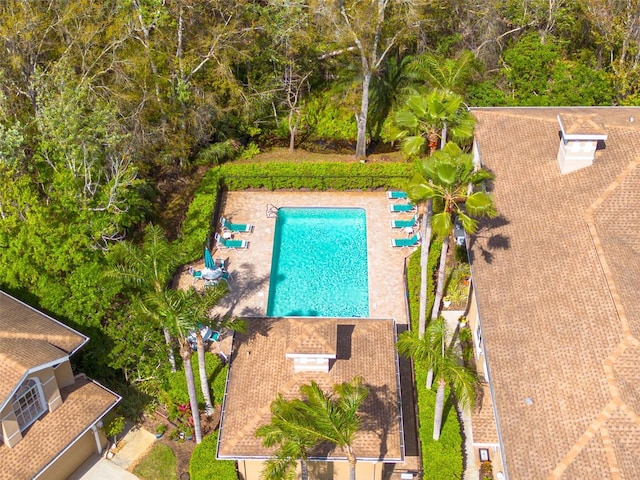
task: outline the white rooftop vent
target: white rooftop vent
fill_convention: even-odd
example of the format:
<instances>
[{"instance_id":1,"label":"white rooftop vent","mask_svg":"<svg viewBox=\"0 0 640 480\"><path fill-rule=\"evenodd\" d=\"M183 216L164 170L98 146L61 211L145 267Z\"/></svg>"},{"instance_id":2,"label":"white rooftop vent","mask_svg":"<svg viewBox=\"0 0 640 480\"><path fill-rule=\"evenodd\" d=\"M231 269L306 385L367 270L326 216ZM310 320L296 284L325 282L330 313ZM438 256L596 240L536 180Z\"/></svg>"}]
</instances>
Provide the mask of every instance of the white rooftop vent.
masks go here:
<instances>
[{"instance_id":1,"label":"white rooftop vent","mask_svg":"<svg viewBox=\"0 0 640 480\"><path fill-rule=\"evenodd\" d=\"M594 160L599 141L605 141L608 137L602 122L597 114L581 115L559 114L557 117L561 132L560 144L557 159L560 170L563 175L592 165Z\"/></svg>"}]
</instances>

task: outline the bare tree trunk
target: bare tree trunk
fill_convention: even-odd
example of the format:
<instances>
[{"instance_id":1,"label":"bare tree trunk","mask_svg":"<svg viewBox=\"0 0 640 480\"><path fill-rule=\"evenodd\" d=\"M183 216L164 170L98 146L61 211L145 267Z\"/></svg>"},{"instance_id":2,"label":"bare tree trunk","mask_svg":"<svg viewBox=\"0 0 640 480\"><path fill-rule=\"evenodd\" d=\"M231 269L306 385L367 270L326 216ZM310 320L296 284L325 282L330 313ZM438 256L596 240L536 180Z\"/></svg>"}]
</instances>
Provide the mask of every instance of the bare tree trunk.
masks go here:
<instances>
[{"instance_id":1,"label":"bare tree trunk","mask_svg":"<svg viewBox=\"0 0 640 480\"><path fill-rule=\"evenodd\" d=\"M450 237L448 234L443 240L438 273L437 282L437 287L431 316L432 320L438 318L444 290L446 266L446 258L449 245Z\"/></svg>"},{"instance_id":2,"label":"bare tree trunk","mask_svg":"<svg viewBox=\"0 0 640 480\"><path fill-rule=\"evenodd\" d=\"M204 400L205 402L205 413L209 418L214 412L207 376L205 358L204 343L200 331L196 329L196 340L198 361L200 382Z\"/></svg>"},{"instance_id":3,"label":"bare tree trunk","mask_svg":"<svg viewBox=\"0 0 640 480\"><path fill-rule=\"evenodd\" d=\"M202 440L202 436L200 420L200 415L197 400L194 378L191 363L191 356L192 354L191 347L185 338L180 338L180 352L184 367L188 390L194 430L196 443L199 444Z\"/></svg>"},{"instance_id":4,"label":"bare tree trunk","mask_svg":"<svg viewBox=\"0 0 640 480\"><path fill-rule=\"evenodd\" d=\"M350 445L346 445L346 452L348 461L350 466L349 477L350 480L356 480L356 469L357 459Z\"/></svg>"},{"instance_id":5,"label":"bare tree trunk","mask_svg":"<svg viewBox=\"0 0 640 480\"><path fill-rule=\"evenodd\" d=\"M371 73L364 63L366 63L363 60L363 71L366 67L363 77L361 108L360 113L356 115L357 123L357 141L355 154L357 159L366 159L367 155L366 149L367 145L366 140L366 129L368 112L369 98L369 89L371 78Z\"/></svg>"},{"instance_id":6,"label":"bare tree trunk","mask_svg":"<svg viewBox=\"0 0 640 480\"><path fill-rule=\"evenodd\" d=\"M428 261L432 231L431 222L430 222L432 206L432 200L429 198L422 216L421 234L422 238L421 255L420 259L421 271L420 298L419 325L419 337L422 338L426 329L426 317L428 281Z\"/></svg>"},{"instance_id":7,"label":"bare tree trunk","mask_svg":"<svg viewBox=\"0 0 640 480\"><path fill-rule=\"evenodd\" d=\"M168 328L163 326L163 332L166 344L168 348L168 354L169 362L171 366L171 370L174 374L176 371L176 365L173 347L172 343L172 339Z\"/></svg>"},{"instance_id":8,"label":"bare tree trunk","mask_svg":"<svg viewBox=\"0 0 640 480\"><path fill-rule=\"evenodd\" d=\"M441 429L443 411L444 407L445 387L446 386L445 382L442 378L438 380L438 387L436 397L435 409L434 416L434 423L433 440L439 440Z\"/></svg>"}]
</instances>

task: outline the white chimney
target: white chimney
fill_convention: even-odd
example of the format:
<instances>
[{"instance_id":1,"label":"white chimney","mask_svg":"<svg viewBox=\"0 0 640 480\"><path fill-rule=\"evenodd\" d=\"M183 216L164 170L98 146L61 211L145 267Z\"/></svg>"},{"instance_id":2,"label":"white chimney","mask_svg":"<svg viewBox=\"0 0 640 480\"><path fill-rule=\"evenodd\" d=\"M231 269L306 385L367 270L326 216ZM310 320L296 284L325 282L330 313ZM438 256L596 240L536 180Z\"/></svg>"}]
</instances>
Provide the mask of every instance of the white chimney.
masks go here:
<instances>
[{"instance_id":1,"label":"white chimney","mask_svg":"<svg viewBox=\"0 0 640 480\"><path fill-rule=\"evenodd\" d=\"M557 117L561 132L560 144L557 159L560 170L563 175L592 165L595 157L595 153L598 146L598 142L606 140L607 136L604 126L602 122L597 114L582 115L560 114Z\"/></svg>"},{"instance_id":2,"label":"white chimney","mask_svg":"<svg viewBox=\"0 0 640 480\"><path fill-rule=\"evenodd\" d=\"M335 321L315 319L292 319L290 325L285 356L293 360L294 373L309 371L329 373L330 361L337 358L337 328Z\"/></svg>"}]
</instances>

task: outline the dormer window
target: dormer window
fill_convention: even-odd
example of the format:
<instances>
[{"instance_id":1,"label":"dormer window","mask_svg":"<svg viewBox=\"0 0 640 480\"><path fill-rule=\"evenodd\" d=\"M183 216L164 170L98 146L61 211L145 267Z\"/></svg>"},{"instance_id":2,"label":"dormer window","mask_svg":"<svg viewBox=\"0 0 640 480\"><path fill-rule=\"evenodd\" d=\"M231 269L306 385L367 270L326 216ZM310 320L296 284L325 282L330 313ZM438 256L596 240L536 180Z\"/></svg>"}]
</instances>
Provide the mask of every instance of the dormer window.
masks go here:
<instances>
[{"instance_id":1,"label":"dormer window","mask_svg":"<svg viewBox=\"0 0 640 480\"><path fill-rule=\"evenodd\" d=\"M41 387L38 379L30 378L25 381L14 395L12 404L13 410L21 431L23 431L38 419L46 410L42 401L43 396Z\"/></svg>"}]
</instances>

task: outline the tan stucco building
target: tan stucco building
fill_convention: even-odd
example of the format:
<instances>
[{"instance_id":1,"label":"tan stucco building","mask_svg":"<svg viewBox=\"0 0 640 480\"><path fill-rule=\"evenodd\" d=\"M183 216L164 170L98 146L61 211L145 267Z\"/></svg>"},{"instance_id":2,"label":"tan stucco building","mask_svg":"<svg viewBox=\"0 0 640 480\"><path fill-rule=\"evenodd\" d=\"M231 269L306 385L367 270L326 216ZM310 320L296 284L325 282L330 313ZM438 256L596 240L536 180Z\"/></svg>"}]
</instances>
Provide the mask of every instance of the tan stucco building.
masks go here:
<instances>
[{"instance_id":1,"label":"tan stucco building","mask_svg":"<svg viewBox=\"0 0 640 480\"><path fill-rule=\"evenodd\" d=\"M0 293L0 479L15 480L36 478L45 479L65 479L95 452L101 452L107 441L99 428L101 419L118 403L120 397L81 374L74 376L69 359L90 339L85 336L4 293Z\"/></svg>"},{"instance_id":2,"label":"tan stucco building","mask_svg":"<svg viewBox=\"0 0 640 480\"><path fill-rule=\"evenodd\" d=\"M353 446L357 459L357 478L381 479L386 465L404 461L404 448L398 364L394 343L396 338L394 320L334 318L250 318L247 333L235 335L220 430L218 458L237 460L239 470L245 480L259 480L264 461L273 454L273 450L263 447L261 438L254 436L259 426L270 423L270 403L281 393L286 400L299 397L300 386L315 381L325 392L330 393L333 385L352 380L356 376L361 376L370 393L361 409L361 426ZM330 445L322 445L309 454L311 479L348 479L349 465L344 452Z\"/></svg>"}]
</instances>

